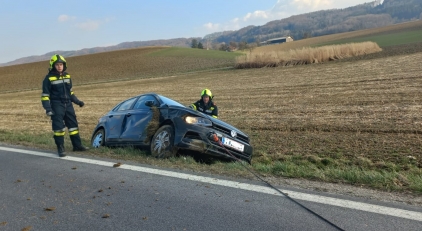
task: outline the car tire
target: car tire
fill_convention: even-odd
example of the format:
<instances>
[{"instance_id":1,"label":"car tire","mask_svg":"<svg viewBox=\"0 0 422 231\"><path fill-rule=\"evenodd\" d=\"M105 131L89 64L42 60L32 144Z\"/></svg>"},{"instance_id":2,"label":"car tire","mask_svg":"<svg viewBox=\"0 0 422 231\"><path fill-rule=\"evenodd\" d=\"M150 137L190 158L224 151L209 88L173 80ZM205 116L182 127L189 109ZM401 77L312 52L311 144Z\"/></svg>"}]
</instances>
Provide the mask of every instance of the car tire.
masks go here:
<instances>
[{"instance_id":1,"label":"car tire","mask_svg":"<svg viewBox=\"0 0 422 231\"><path fill-rule=\"evenodd\" d=\"M93 136L91 142L91 146L95 148L98 148L102 146L105 146L105 133L104 129L99 129Z\"/></svg>"},{"instance_id":2,"label":"car tire","mask_svg":"<svg viewBox=\"0 0 422 231\"><path fill-rule=\"evenodd\" d=\"M177 148L174 147L174 130L172 126L170 125L164 125L157 130L153 137L151 141L150 150L152 156L158 158L166 158L173 157L175 156L177 152Z\"/></svg>"}]
</instances>

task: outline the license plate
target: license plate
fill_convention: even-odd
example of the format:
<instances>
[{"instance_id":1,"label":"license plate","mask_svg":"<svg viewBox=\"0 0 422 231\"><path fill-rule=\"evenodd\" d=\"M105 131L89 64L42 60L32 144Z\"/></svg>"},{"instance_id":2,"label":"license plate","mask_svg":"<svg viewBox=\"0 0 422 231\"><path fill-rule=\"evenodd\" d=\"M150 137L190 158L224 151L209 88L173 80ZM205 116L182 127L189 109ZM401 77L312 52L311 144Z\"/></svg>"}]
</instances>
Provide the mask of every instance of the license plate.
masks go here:
<instances>
[{"instance_id":1,"label":"license plate","mask_svg":"<svg viewBox=\"0 0 422 231\"><path fill-rule=\"evenodd\" d=\"M242 152L244 151L244 145L240 143L224 137L222 137L222 141L223 145L230 147Z\"/></svg>"}]
</instances>

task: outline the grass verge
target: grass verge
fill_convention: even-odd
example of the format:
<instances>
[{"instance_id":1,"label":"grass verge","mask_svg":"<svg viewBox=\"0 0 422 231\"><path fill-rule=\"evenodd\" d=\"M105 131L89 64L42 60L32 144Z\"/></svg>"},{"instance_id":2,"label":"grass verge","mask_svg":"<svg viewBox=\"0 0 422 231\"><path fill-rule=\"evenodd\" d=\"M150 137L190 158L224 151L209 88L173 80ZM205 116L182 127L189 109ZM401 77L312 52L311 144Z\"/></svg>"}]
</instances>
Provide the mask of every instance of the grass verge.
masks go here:
<instances>
[{"instance_id":1,"label":"grass verge","mask_svg":"<svg viewBox=\"0 0 422 231\"><path fill-rule=\"evenodd\" d=\"M343 183L388 191L409 191L422 195L422 169L411 165L405 169L400 168L393 162L384 162L382 167L378 166L376 169L369 159L362 158L354 163L342 158L321 158L317 156L309 155L304 156L300 155L285 156L275 161L266 155L262 155L252 160L254 161L250 167L262 176L271 177L304 178L322 182ZM83 154L92 156L115 159L116 162L122 160L162 167L194 171L197 172L207 172L232 177L254 178L240 163L232 162L227 162L214 159L210 162L204 163L197 160L191 156L183 154L179 157L167 159L157 159L150 156L148 152L135 148L104 148L92 149ZM0 142L9 144L26 146L39 149L55 151L55 144L50 134L26 134L22 132L15 132L0 130ZM71 145L69 139L66 139L65 146L66 150L71 150ZM264 153L261 149L256 151L260 153ZM84 139L85 144L90 142Z\"/></svg>"}]
</instances>

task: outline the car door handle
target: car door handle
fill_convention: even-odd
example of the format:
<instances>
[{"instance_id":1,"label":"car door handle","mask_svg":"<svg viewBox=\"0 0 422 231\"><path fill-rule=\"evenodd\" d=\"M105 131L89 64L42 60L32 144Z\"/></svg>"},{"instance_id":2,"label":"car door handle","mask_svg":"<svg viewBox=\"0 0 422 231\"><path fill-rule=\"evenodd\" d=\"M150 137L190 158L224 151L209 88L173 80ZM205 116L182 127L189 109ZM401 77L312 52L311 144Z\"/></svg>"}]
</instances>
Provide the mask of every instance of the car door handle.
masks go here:
<instances>
[{"instance_id":1,"label":"car door handle","mask_svg":"<svg viewBox=\"0 0 422 231\"><path fill-rule=\"evenodd\" d=\"M114 115L109 115L109 118L112 118L113 116Z\"/></svg>"},{"instance_id":2,"label":"car door handle","mask_svg":"<svg viewBox=\"0 0 422 231\"><path fill-rule=\"evenodd\" d=\"M127 113L126 116L129 117L131 116L131 113Z\"/></svg>"}]
</instances>

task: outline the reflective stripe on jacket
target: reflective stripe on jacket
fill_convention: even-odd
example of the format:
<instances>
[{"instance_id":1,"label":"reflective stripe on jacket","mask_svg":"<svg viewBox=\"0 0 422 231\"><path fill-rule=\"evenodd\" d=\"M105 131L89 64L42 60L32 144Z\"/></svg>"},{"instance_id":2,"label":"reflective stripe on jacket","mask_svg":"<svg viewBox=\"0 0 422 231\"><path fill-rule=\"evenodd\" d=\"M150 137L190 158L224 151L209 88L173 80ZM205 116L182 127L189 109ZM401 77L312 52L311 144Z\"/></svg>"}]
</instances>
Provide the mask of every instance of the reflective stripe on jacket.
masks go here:
<instances>
[{"instance_id":1,"label":"reflective stripe on jacket","mask_svg":"<svg viewBox=\"0 0 422 231\"><path fill-rule=\"evenodd\" d=\"M72 102L77 103L79 101L72 91L72 82L69 74L65 72L61 75L58 72L50 71L46 76L43 81L42 88L41 101L43 106L46 111L51 111L50 101L66 103L67 102Z\"/></svg>"},{"instance_id":2,"label":"reflective stripe on jacket","mask_svg":"<svg viewBox=\"0 0 422 231\"><path fill-rule=\"evenodd\" d=\"M215 118L218 118L218 107L211 100L205 105L202 99L201 99L191 105L193 109L199 111L203 113L211 116Z\"/></svg>"}]
</instances>

